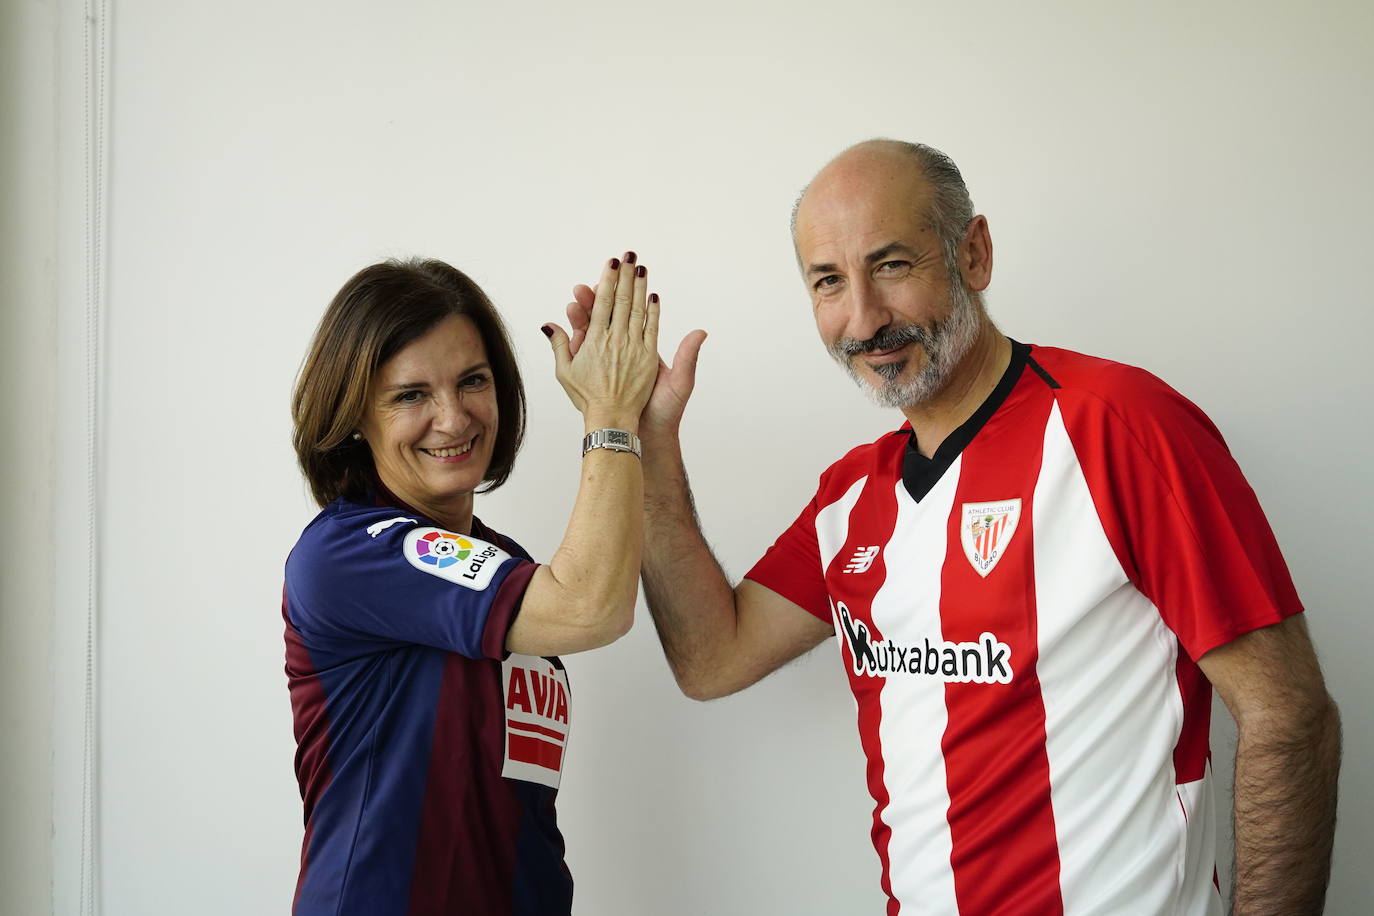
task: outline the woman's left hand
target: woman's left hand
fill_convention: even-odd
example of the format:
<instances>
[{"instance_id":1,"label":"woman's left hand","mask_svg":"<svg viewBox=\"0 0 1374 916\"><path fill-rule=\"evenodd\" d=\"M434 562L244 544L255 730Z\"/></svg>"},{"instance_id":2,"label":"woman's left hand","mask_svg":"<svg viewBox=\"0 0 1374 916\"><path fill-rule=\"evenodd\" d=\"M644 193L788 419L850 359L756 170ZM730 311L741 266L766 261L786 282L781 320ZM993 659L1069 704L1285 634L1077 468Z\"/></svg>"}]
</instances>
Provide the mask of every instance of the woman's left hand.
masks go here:
<instances>
[{"instance_id":1,"label":"woman's left hand","mask_svg":"<svg viewBox=\"0 0 1374 916\"><path fill-rule=\"evenodd\" d=\"M611 259L602 270L585 335L574 355L567 333L555 323L543 326L554 350L557 378L575 407L582 412L589 424L605 424L634 430L653 389L659 366L657 346L659 311L657 296L647 295L647 268L637 263L633 252L627 252L624 259Z\"/></svg>"}]
</instances>

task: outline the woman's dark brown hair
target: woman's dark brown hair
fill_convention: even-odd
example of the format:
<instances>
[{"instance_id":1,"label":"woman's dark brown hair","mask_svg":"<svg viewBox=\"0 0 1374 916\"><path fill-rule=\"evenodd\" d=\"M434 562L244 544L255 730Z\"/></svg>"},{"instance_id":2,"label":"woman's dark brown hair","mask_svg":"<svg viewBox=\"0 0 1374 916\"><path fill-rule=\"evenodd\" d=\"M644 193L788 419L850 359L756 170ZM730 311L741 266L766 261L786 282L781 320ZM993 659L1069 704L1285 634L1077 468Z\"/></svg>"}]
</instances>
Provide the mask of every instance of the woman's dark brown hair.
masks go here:
<instances>
[{"instance_id":1,"label":"woman's dark brown hair","mask_svg":"<svg viewBox=\"0 0 1374 916\"><path fill-rule=\"evenodd\" d=\"M359 500L372 485L375 471L368 443L351 438L364 414L374 374L386 361L451 315L461 315L472 321L480 334L492 372L499 410L499 426L482 491L495 489L508 479L522 441L526 417L524 389L505 326L489 299L467 275L440 260L414 259L406 261L391 260L362 269L343 285L330 304L315 333L292 398L293 443L303 473L317 502L323 507L341 496Z\"/></svg>"}]
</instances>

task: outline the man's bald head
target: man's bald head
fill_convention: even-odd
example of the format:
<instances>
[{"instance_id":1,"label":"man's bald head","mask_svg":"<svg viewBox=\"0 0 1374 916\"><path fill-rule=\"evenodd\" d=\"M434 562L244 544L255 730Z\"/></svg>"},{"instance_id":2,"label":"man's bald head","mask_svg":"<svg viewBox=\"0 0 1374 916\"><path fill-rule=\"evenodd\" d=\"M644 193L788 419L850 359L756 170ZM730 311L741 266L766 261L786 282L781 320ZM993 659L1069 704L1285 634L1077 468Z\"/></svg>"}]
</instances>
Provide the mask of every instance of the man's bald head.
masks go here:
<instances>
[{"instance_id":1,"label":"man's bald head","mask_svg":"<svg viewBox=\"0 0 1374 916\"><path fill-rule=\"evenodd\" d=\"M943 391L979 339L996 333L982 305L981 293L990 279L992 248L985 221L976 216L960 173L947 156L927 146L890 140L870 140L851 147L825 165L804 191L793 213L793 241L802 273L809 290L818 331L832 355L879 403L904 409L928 402Z\"/></svg>"},{"instance_id":2,"label":"man's bald head","mask_svg":"<svg viewBox=\"0 0 1374 916\"><path fill-rule=\"evenodd\" d=\"M887 180L903 193L912 193L911 182L919 182L921 193L913 193L913 197L924 200L923 220L928 223L940 239L948 261L952 263L965 230L976 213L959 169L949 157L935 148L922 144L881 138L861 142L846 149L824 166L802 192L794 205L791 216L791 230L795 248L799 216L814 191L817 198L843 195L854 182Z\"/></svg>"}]
</instances>

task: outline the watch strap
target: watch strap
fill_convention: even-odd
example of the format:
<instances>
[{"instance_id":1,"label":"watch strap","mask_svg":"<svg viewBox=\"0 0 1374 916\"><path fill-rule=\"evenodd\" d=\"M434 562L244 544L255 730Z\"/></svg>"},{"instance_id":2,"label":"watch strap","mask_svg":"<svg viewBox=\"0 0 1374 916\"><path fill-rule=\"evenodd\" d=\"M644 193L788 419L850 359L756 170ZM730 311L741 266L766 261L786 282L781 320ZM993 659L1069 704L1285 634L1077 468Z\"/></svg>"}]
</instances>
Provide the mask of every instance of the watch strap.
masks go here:
<instances>
[{"instance_id":1,"label":"watch strap","mask_svg":"<svg viewBox=\"0 0 1374 916\"><path fill-rule=\"evenodd\" d=\"M641 458L641 442L638 436L626 430L611 428L602 428L591 431L583 438L582 453L583 457L593 449L601 448L632 453Z\"/></svg>"}]
</instances>

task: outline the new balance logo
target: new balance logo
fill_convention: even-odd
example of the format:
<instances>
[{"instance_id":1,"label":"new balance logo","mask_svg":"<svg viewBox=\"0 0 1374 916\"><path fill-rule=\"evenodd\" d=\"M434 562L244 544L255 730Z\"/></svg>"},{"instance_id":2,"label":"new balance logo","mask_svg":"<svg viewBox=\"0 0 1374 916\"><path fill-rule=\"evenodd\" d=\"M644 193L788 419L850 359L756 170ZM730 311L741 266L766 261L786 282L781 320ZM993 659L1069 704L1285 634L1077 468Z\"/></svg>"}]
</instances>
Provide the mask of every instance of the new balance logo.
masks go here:
<instances>
[{"instance_id":1,"label":"new balance logo","mask_svg":"<svg viewBox=\"0 0 1374 916\"><path fill-rule=\"evenodd\" d=\"M869 546L857 548L855 552L843 570L844 573L863 573L868 571L880 551L880 545Z\"/></svg>"}]
</instances>

